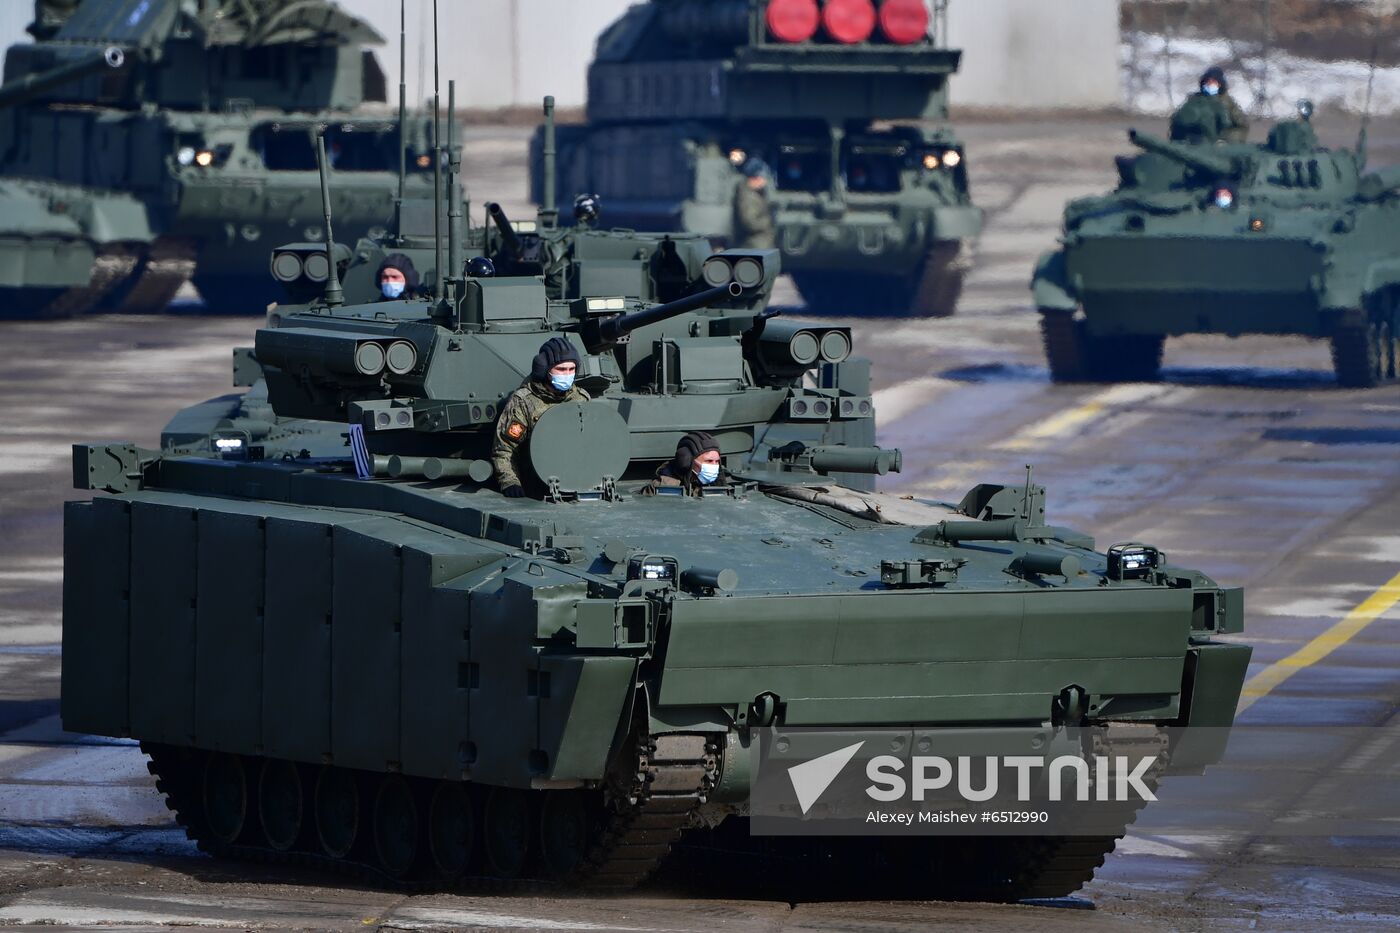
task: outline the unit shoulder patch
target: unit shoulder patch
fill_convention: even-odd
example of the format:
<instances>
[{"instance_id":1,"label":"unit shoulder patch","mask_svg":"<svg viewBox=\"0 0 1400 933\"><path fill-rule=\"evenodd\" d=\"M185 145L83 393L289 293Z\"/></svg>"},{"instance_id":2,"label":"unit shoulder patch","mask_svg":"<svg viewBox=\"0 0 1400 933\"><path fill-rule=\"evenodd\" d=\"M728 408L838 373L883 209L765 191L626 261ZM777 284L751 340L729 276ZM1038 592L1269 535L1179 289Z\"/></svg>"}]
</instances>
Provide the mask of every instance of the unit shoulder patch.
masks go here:
<instances>
[{"instance_id":1,"label":"unit shoulder patch","mask_svg":"<svg viewBox=\"0 0 1400 933\"><path fill-rule=\"evenodd\" d=\"M512 421L509 425L506 433L511 439L518 440L522 438L526 431L525 425L518 421Z\"/></svg>"}]
</instances>

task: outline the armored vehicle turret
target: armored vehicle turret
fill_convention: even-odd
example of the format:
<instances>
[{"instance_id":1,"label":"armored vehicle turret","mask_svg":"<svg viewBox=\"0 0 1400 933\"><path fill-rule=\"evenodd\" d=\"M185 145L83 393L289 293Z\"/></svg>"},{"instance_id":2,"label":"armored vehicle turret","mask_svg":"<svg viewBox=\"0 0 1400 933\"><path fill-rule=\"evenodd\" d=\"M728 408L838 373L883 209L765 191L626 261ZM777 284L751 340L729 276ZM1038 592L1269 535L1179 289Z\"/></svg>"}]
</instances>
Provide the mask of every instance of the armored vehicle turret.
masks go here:
<instances>
[{"instance_id":1,"label":"armored vehicle turret","mask_svg":"<svg viewBox=\"0 0 1400 933\"><path fill-rule=\"evenodd\" d=\"M0 316L55 316L99 309L160 310L191 277L212 311L262 313L280 290L263 273L270 243L322 238L313 139L326 127L337 183L336 216L350 238L385 229L391 218L400 147L408 148L411 189L422 192L431 141L426 123L366 115L359 105L385 99L385 77L368 47L383 41L373 29L327 0L283 4L267 0L212 0L195 4L166 0L36 0L35 41L8 50L0 93L0 173L9 183L0 192Z\"/></svg>"},{"instance_id":2,"label":"armored vehicle turret","mask_svg":"<svg viewBox=\"0 0 1400 933\"><path fill-rule=\"evenodd\" d=\"M601 35L589 74L587 125L560 127L558 203L545 191L544 133L532 143L533 197L567 215L567 203L582 191L602 195L604 223L641 229L689 231L735 246L776 246L809 307L822 313L952 314L982 214L971 202L963 146L947 125L947 79L958 67L960 52L945 47L921 0L781 0L653 0L635 5Z\"/></svg>"},{"instance_id":3,"label":"armored vehicle turret","mask_svg":"<svg viewBox=\"0 0 1400 933\"><path fill-rule=\"evenodd\" d=\"M1185 109L1172 124L1174 142L1134 130L1128 136L1141 153L1118 158L1120 182L1114 193L1072 201L1066 208L1061 248L1040 257L1032 283L1052 377L1058 381L1157 379L1165 337L1193 333L1296 334L1329 339L1339 384L1364 388L1397 380L1397 327L1400 323L1400 220L1395 210L1400 169L1367 170L1362 151L1321 147L1309 119L1311 105L1301 102L1299 119L1278 122L1262 144L1218 142L1205 130L1184 125Z\"/></svg>"},{"instance_id":4,"label":"armored vehicle turret","mask_svg":"<svg viewBox=\"0 0 1400 933\"><path fill-rule=\"evenodd\" d=\"M647 877L680 841L757 818L754 780L795 760L784 730L800 730L807 750L881 729L898 757L973 735L982 752L1067 756L1102 789L1210 763L1221 747L1169 732L1167 726L1227 727L1251 651L1216 637L1241 629L1241 595L1137 542L1097 551L1088 535L1048 524L1042 486L978 485L956 505L848 489L835 474L883 475L903 467L898 450L793 441L754 456L773 430L869 419L872 400L812 378L853 352L850 329L793 320L751 306L780 269L777 250L731 250L709 256L681 295L662 303L624 296L552 297L542 276L445 275L428 297L346 305L331 269L325 295L258 332L248 363L264 376L268 416L346 426L348 450L275 455L232 435L206 453L148 452L125 443L75 446L75 485L112 493L66 509L63 716L65 729L140 739L160 788L188 834L213 855L306 862L406 882L489 888L542 879L600 890L628 889ZM847 837L802 840L769 867L770 849L739 833L736 844L761 873L794 864L820 885L875 878L902 896L1058 897L1087 882L1142 801L1102 808L1076 831L1031 826L1023 838L906 838L886 847ZM498 490L490 457L502 400L534 372L542 342L565 339L589 400L557 402L533 423L523 455L539 494L513 498ZM723 464L714 483L659 483L690 438Z\"/></svg>"}]
</instances>

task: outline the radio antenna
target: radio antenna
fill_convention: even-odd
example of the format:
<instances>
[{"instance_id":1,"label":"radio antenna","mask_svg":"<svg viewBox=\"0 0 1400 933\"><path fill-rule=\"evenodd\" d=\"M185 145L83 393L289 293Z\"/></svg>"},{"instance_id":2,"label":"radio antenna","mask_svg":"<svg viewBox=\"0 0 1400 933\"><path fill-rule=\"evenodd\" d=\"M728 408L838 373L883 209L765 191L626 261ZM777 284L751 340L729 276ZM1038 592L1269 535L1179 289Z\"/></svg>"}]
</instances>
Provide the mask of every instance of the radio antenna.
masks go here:
<instances>
[{"instance_id":1,"label":"radio antenna","mask_svg":"<svg viewBox=\"0 0 1400 933\"><path fill-rule=\"evenodd\" d=\"M405 195L407 165L406 160L406 116L406 0L400 0L400 67L398 127L399 139L399 167L397 201L397 232L400 238L403 230L402 212Z\"/></svg>"},{"instance_id":2,"label":"radio antenna","mask_svg":"<svg viewBox=\"0 0 1400 933\"><path fill-rule=\"evenodd\" d=\"M442 239L442 202L444 197L442 171L442 148L440 118L440 87L438 21L438 0L433 0L433 57L434 79L433 111L434 173L434 255L435 259L434 296L435 304L441 305L445 297L444 282L445 264Z\"/></svg>"},{"instance_id":3,"label":"radio antenna","mask_svg":"<svg viewBox=\"0 0 1400 933\"><path fill-rule=\"evenodd\" d=\"M328 172L324 136L324 128L317 135L317 155L321 189L325 230L325 250L328 269L324 299L325 304L330 307L336 307L343 304L343 294L334 255L334 240L332 226L332 213Z\"/></svg>"},{"instance_id":4,"label":"radio antenna","mask_svg":"<svg viewBox=\"0 0 1400 933\"><path fill-rule=\"evenodd\" d=\"M1378 25L1373 19L1373 44L1370 58L1368 80L1362 115L1356 146L1356 153L1358 164L1358 170L1364 168L1367 160L1367 153L1368 131L1377 61L1379 50L1379 30Z\"/></svg>"}]
</instances>

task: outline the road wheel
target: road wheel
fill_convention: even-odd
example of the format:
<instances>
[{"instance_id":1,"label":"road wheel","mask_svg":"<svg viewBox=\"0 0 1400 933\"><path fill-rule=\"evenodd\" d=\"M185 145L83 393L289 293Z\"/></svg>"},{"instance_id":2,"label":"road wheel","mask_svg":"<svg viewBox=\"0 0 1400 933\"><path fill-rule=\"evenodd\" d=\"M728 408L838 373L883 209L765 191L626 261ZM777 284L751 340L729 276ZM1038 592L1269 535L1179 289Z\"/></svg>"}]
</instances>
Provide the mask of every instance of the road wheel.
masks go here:
<instances>
[{"instance_id":1,"label":"road wheel","mask_svg":"<svg viewBox=\"0 0 1400 933\"><path fill-rule=\"evenodd\" d=\"M546 870L551 877L563 879L569 876L581 865L587 856L592 827L592 809L589 805L592 798L579 791L552 791L545 794L540 820L540 838L541 856Z\"/></svg>"},{"instance_id":2,"label":"road wheel","mask_svg":"<svg viewBox=\"0 0 1400 933\"><path fill-rule=\"evenodd\" d=\"M258 800L260 820L267 843L275 850L286 851L295 845L301 833L304 813L302 780L298 766L292 762L276 759L268 759L263 766L259 782Z\"/></svg>"},{"instance_id":3,"label":"road wheel","mask_svg":"<svg viewBox=\"0 0 1400 933\"><path fill-rule=\"evenodd\" d=\"M345 858L352 850L359 834L360 818L360 802L359 783L354 773L341 768L323 767L317 779L314 794L315 824L318 839L325 854L333 858Z\"/></svg>"},{"instance_id":4,"label":"road wheel","mask_svg":"<svg viewBox=\"0 0 1400 933\"><path fill-rule=\"evenodd\" d=\"M935 242L914 278L917 284L909 314L936 317L949 317L954 314L963 289L965 278L972 265L972 250L965 240Z\"/></svg>"},{"instance_id":5,"label":"road wheel","mask_svg":"<svg viewBox=\"0 0 1400 933\"><path fill-rule=\"evenodd\" d=\"M409 782L401 775L385 775L381 781L375 798L373 814L373 832L375 851L380 867L390 876L403 877L411 871L416 863L419 846L419 829L418 806Z\"/></svg>"},{"instance_id":6,"label":"road wheel","mask_svg":"<svg viewBox=\"0 0 1400 933\"><path fill-rule=\"evenodd\" d=\"M235 755L224 753L211 753L204 768L202 794L206 820L210 833L217 842L228 844L236 842L242 835L247 824L248 806L248 782L242 759Z\"/></svg>"},{"instance_id":7,"label":"road wheel","mask_svg":"<svg viewBox=\"0 0 1400 933\"><path fill-rule=\"evenodd\" d=\"M463 783L443 781L438 783L433 793L429 808L428 840L433 866L439 877L448 880L457 878L467 872L474 851L477 823L472 797Z\"/></svg>"},{"instance_id":8,"label":"road wheel","mask_svg":"<svg viewBox=\"0 0 1400 933\"><path fill-rule=\"evenodd\" d=\"M497 786L490 791L485 808L483 834L484 852L488 871L497 878L516 878L523 872L529 855L531 828L530 799L525 791Z\"/></svg>"},{"instance_id":9,"label":"road wheel","mask_svg":"<svg viewBox=\"0 0 1400 933\"><path fill-rule=\"evenodd\" d=\"M1339 385L1350 388L1370 388L1394 379L1394 353L1392 329L1389 321L1383 321L1373 317L1358 323L1345 323L1335 329L1330 340L1335 373Z\"/></svg>"}]
</instances>

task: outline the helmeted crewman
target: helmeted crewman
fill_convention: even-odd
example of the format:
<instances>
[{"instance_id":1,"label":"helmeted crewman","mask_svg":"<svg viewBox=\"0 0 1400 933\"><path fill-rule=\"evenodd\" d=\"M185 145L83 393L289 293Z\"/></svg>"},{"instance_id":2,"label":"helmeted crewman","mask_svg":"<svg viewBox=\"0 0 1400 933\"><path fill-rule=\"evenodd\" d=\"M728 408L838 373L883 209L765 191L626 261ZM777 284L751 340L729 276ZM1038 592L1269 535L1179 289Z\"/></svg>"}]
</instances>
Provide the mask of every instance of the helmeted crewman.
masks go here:
<instances>
[{"instance_id":1,"label":"helmeted crewman","mask_svg":"<svg viewBox=\"0 0 1400 933\"><path fill-rule=\"evenodd\" d=\"M413 297L419 289L420 277L411 259L407 255L400 253L391 253L386 256L379 266L376 273L376 284L381 294L380 300L387 301Z\"/></svg>"},{"instance_id":2,"label":"helmeted crewman","mask_svg":"<svg viewBox=\"0 0 1400 933\"><path fill-rule=\"evenodd\" d=\"M673 459L658 469L654 478L641 490L640 495L656 495L662 487L679 488L684 496L703 496L706 489L729 484L730 480L722 465L722 459L718 443L712 435L703 431L693 431L684 435L678 443Z\"/></svg>"},{"instance_id":3,"label":"helmeted crewman","mask_svg":"<svg viewBox=\"0 0 1400 933\"><path fill-rule=\"evenodd\" d=\"M580 227L591 228L597 225L601 212L601 199L598 194L588 193L577 195L574 202L573 209L575 221Z\"/></svg>"},{"instance_id":4,"label":"helmeted crewman","mask_svg":"<svg viewBox=\"0 0 1400 933\"><path fill-rule=\"evenodd\" d=\"M531 432L544 413L558 403L590 401L591 395L573 385L581 358L576 348L563 336L554 336L544 343L533 360L530 375L507 399L503 405L496 424L492 461L499 488L507 497L517 498L526 495L526 485L536 486L540 482L529 466L527 457Z\"/></svg>"},{"instance_id":5,"label":"helmeted crewman","mask_svg":"<svg viewBox=\"0 0 1400 933\"><path fill-rule=\"evenodd\" d=\"M1197 92L1191 95L1173 115L1171 124L1173 140L1195 142L1221 141L1234 143L1246 141L1249 121L1243 110L1228 92L1228 85L1223 69L1213 65L1200 76ZM1202 121L1201 114L1209 114L1209 121ZM1208 131L1201 124L1210 123Z\"/></svg>"}]
</instances>

